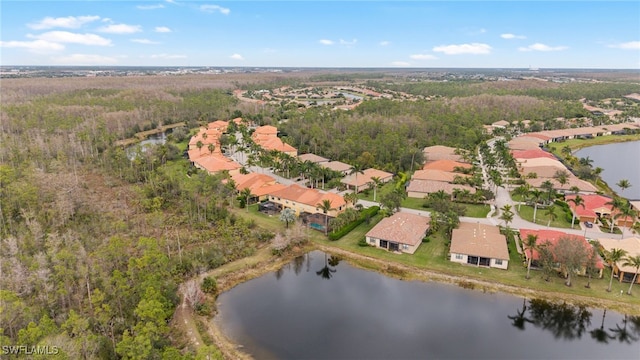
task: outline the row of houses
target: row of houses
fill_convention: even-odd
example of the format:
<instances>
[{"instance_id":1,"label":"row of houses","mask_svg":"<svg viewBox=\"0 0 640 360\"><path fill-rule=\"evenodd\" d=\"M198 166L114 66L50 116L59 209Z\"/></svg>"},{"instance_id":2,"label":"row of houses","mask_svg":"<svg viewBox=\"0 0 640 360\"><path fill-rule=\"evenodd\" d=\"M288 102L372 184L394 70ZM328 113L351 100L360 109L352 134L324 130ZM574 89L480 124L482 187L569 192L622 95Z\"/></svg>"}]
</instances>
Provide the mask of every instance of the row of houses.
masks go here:
<instances>
[{"instance_id":1,"label":"row of houses","mask_svg":"<svg viewBox=\"0 0 640 360\"><path fill-rule=\"evenodd\" d=\"M613 199L609 197L597 194L593 194L579 195L583 200L583 204L576 206L575 202L576 194L565 195L565 199L569 205L573 215L581 222L587 222L596 223L605 218L614 222L615 225L620 226L631 227L636 220L627 216L620 216L620 211L613 208Z\"/></svg>"},{"instance_id":2,"label":"row of houses","mask_svg":"<svg viewBox=\"0 0 640 360\"><path fill-rule=\"evenodd\" d=\"M475 193L476 189L468 185L456 183L456 179L470 177L459 170L471 169L472 165L464 161L463 157L459 155L457 149L445 146L438 145L436 146L426 147L423 152L426 161L421 170L414 172L406 189L408 197L417 198L421 199L431 193L442 191L450 195L454 193L457 189L461 191L467 191L470 193Z\"/></svg>"},{"instance_id":3,"label":"row of houses","mask_svg":"<svg viewBox=\"0 0 640 360\"><path fill-rule=\"evenodd\" d=\"M232 175L239 173L242 166L236 162L222 154L220 138L227 130L229 122L218 120L208 124L200 128L196 135L192 136L188 144L188 157L195 167L205 171L211 175L225 171ZM242 117L231 120L237 124L242 123Z\"/></svg>"},{"instance_id":4,"label":"row of houses","mask_svg":"<svg viewBox=\"0 0 640 360\"><path fill-rule=\"evenodd\" d=\"M588 182L580 179L576 176L561 162L552 154L538 147L533 149L520 150L511 148L511 141L509 144L511 154L515 161L519 172L524 180L533 188L540 189L545 181L550 181L556 190L567 192L571 189L577 188L583 193L594 193L598 190L595 186ZM556 175L560 173L566 174L566 178L564 182L557 181Z\"/></svg>"}]
</instances>

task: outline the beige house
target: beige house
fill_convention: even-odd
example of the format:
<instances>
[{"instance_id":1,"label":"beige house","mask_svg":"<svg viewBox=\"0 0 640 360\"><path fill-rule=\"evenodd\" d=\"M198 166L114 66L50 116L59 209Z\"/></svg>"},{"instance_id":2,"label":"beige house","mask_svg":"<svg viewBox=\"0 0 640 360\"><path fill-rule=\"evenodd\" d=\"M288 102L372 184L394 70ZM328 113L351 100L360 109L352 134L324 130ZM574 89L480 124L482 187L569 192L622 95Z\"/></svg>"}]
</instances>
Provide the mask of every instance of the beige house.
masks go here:
<instances>
[{"instance_id":1,"label":"beige house","mask_svg":"<svg viewBox=\"0 0 640 360\"><path fill-rule=\"evenodd\" d=\"M610 251L614 248L626 250L627 256L636 256L640 255L640 237L627 237L629 238L620 239L602 238L597 240L605 250ZM631 282L634 276L636 270L634 267L622 265L626 262L623 260L615 263L612 270L620 282ZM636 278L636 283L640 283L640 274Z\"/></svg>"},{"instance_id":2,"label":"beige house","mask_svg":"<svg viewBox=\"0 0 640 360\"><path fill-rule=\"evenodd\" d=\"M455 189L458 189L462 191L467 190L471 193L475 193L476 189L470 186L462 184L452 184L447 182L430 180L411 180L406 190L408 197L421 199L425 198L428 194L437 192L441 190L450 195L452 195Z\"/></svg>"},{"instance_id":3,"label":"beige house","mask_svg":"<svg viewBox=\"0 0 640 360\"><path fill-rule=\"evenodd\" d=\"M312 153L308 153L306 154L298 155L298 160L301 162L309 161L316 164L325 163L329 161L329 159L323 157Z\"/></svg>"},{"instance_id":4,"label":"beige house","mask_svg":"<svg viewBox=\"0 0 640 360\"><path fill-rule=\"evenodd\" d=\"M280 205L283 209L288 208L292 209L299 215L304 212L313 214L320 213L324 213L319 206L324 200L329 200L331 204L332 209L326 213L329 217L335 217L347 208L347 204L342 196L334 193L325 192L315 189L310 189L293 184L269 193L268 200L272 202Z\"/></svg>"},{"instance_id":5,"label":"beige house","mask_svg":"<svg viewBox=\"0 0 640 360\"><path fill-rule=\"evenodd\" d=\"M393 252L413 254L421 244L429 227L430 218L410 213L398 212L391 216L383 219L365 235L366 241L369 245L385 249Z\"/></svg>"},{"instance_id":6,"label":"beige house","mask_svg":"<svg viewBox=\"0 0 640 360\"><path fill-rule=\"evenodd\" d=\"M464 159L461 155L456 154L456 148L440 145L436 145L423 148L423 153L426 163L439 160L450 160L460 162Z\"/></svg>"},{"instance_id":7,"label":"beige house","mask_svg":"<svg viewBox=\"0 0 640 360\"><path fill-rule=\"evenodd\" d=\"M343 175L347 175L351 171L352 167L351 165L338 161L330 161L326 162L322 162L318 164L323 167L343 174Z\"/></svg>"},{"instance_id":8,"label":"beige house","mask_svg":"<svg viewBox=\"0 0 640 360\"><path fill-rule=\"evenodd\" d=\"M382 183L386 183L392 180L394 174L379 170L370 168L363 171L363 173L353 174L348 175L340 181L344 184L348 187L346 188L355 190L357 186L358 192L374 187L373 186L373 182L372 178L377 177Z\"/></svg>"},{"instance_id":9,"label":"beige house","mask_svg":"<svg viewBox=\"0 0 640 360\"><path fill-rule=\"evenodd\" d=\"M507 244L505 235L500 234L499 228L495 226L491 226L478 223L469 223L461 222L458 228L453 230L450 251L450 261L468 265L491 267L502 269L508 269L509 256Z\"/></svg>"}]
</instances>

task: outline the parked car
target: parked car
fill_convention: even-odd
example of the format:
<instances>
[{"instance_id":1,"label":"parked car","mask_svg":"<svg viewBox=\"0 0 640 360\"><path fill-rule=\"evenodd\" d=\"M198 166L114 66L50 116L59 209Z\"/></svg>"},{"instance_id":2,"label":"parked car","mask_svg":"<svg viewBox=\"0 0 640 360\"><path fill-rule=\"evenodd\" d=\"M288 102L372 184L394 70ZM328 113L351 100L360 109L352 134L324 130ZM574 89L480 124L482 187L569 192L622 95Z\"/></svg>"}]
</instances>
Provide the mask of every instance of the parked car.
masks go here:
<instances>
[{"instance_id":1,"label":"parked car","mask_svg":"<svg viewBox=\"0 0 640 360\"><path fill-rule=\"evenodd\" d=\"M588 221L585 221L584 223L587 228L591 228L593 227L593 223Z\"/></svg>"}]
</instances>

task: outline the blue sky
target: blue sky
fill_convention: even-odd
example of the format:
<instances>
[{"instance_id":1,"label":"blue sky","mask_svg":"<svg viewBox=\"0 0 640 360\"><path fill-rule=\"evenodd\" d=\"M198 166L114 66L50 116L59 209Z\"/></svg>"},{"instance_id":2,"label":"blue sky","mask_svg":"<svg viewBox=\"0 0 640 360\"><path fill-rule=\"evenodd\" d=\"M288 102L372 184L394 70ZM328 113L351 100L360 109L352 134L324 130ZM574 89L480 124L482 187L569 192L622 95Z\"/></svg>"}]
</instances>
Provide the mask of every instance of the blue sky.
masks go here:
<instances>
[{"instance_id":1,"label":"blue sky","mask_svg":"<svg viewBox=\"0 0 640 360\"><path fill-rule=\"evenodd\" d=\"M263 67L350 67L487 68L585 68L640 69L640 1L628 1L388 1L182 1L178 0L134 1L23 1L1 0L0 5L0 65L234 66Z\"/></svg>"}]
</instances>

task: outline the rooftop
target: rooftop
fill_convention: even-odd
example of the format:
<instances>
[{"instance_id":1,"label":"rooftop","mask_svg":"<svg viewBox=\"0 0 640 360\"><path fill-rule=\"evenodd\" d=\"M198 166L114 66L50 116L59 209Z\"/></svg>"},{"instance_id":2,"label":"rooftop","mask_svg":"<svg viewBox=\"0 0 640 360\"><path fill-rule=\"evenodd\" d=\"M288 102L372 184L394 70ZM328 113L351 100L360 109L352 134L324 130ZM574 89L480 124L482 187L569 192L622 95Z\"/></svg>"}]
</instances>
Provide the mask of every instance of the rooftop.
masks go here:
<instances>
[{"instance_id":1,"label":"rooftop","mask_svg":"<svg viewBox=\"0 0 640 360\"><path fill-rule=\"evenodd\" d=\"M412 246L419 244L422 240L429 226L430 218L410 213L398 212L391 216L384 218L369 231L365 236L395 242Z\"/></svg>"},{"instance_id":2,"label":"rooftop","mask_svg":"<svg viewBox=\"0 0 640 360\"><path fill-rule=\"evenodd\" d=\"M506 239L504 235L500 234L500 229L496 226L492 226L476 223L461 222L458 228L453 230L450 251L452 253L469 255L490 258L494 259L509 260L509 256Z\"/></svg>"}]
</instances>

